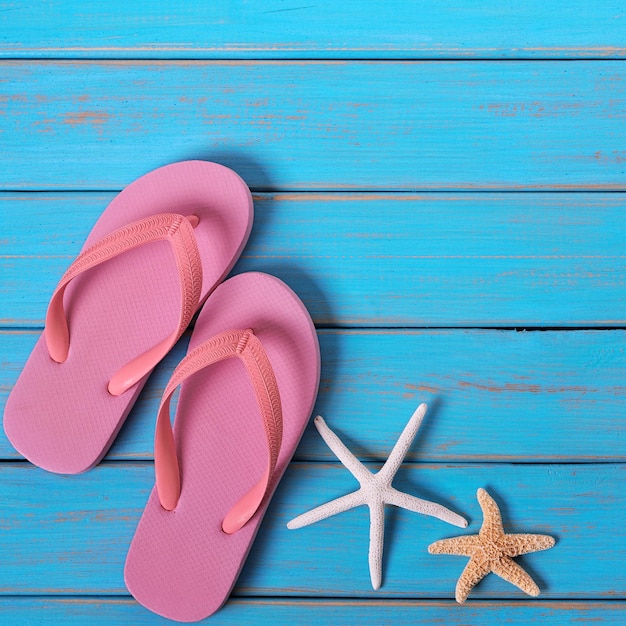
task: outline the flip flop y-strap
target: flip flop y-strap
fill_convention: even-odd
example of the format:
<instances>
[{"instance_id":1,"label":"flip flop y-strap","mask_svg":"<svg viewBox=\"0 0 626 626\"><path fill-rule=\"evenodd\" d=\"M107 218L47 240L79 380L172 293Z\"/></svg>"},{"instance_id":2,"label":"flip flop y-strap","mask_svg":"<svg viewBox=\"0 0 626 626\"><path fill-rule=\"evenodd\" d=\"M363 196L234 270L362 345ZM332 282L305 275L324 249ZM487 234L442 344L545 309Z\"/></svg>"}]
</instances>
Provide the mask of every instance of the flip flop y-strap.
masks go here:
<instances>
[{"instance_id":1,"label":"flip flop y-strap","mask_svg":"<svg viewBox=\"0 0 626 626\"><path fill-rule=\"evenodd\" d=\"M70 342L69 330L63 300L65 290L70 281L82 273L123 253L148 243L165 240L170 243L174 254L180 282L181 306L177 327L171 335L125 365L112 376L108 384L108 391L116 397L126 391L153 369L178 340L190 322L199 304L202 282L202 269L200 256L193 230L198 223L197 216L184 216L173 213L162 213L129 224L111 233L80 254L62 277L52 297L47 311L45 325L45 337L50 357L60 364L67 359Z\"/></svg>"},{"instance_id":2,"label":"flip flop y-strap","mask_svg":"<svg viewBox=\"0 0 626 626\"><path fill-rule=\"evenodd\" d=\"M165 390L157 418L155 441L155 467L157 491L161 505L170 512L176 508L180 495L181 487L180 474L170 417L170 400L177 386L194 374L210 365L231 357L238 357L243 363L251 380L265 430L268 447L268 462L262 477L227 513L222 523L223 532L231 534L243 527L256 512L269 489L271 478L275 469L282 440L282 411L280 397L273 368L260 341L251 329L226 331L205 342L193 350L183 359L175 370Z\"/></svg>"}]
</instances>

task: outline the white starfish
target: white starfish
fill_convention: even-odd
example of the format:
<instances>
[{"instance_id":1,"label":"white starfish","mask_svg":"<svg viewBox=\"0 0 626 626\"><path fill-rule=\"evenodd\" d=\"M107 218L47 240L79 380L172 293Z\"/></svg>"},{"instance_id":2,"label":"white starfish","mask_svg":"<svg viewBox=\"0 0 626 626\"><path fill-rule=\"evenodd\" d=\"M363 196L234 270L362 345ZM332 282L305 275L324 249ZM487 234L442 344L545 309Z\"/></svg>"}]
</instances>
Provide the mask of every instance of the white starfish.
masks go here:
<instances>
[{"instance_id":1,"label":"white starfish","mask_svg":"<svg viewBox=\"0 0 626 626\"><path fill-rule=\"evenodd\" d=\"M343 465L350 471L360 484L360 489L315 508L291 520L286 526L290 529L297 529L314 523L358 506L367 504L370 512L369 568L372 585L375 590L380 588L382 577L382 563L384 532L384 508L386 504L397 506L421 514L432 516L459 527L467 527L467 520L441 505L401 492L391 486L394 477L402 463L420 426L428 406L423 403L416 410L406 426L384 465L377 473L373 474L354 456L337 436L326 424L321 416L315 417L314 422L321 436Z\"/></svg>"}]
</instances>

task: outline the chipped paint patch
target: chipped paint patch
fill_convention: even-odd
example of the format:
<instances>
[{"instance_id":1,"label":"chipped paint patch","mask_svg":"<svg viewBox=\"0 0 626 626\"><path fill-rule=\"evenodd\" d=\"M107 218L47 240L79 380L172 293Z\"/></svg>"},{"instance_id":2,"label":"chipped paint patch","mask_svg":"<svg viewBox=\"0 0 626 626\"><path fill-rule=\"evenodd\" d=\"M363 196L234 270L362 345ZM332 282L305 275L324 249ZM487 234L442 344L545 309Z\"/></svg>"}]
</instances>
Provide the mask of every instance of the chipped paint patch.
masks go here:
<instances>
[{"instance_id":1,"label":"chipped paint patch","mask_svg":"<svg viewBox=\"0 0 626 626\"><path fill-rule=\"evenodd\" d=\"M74 126L89 125L97 128L107 123L110 118L110 114L93 111L79 111L81 112L67 113L63 116L63 123Z\"/></svg>"}]
</instances>

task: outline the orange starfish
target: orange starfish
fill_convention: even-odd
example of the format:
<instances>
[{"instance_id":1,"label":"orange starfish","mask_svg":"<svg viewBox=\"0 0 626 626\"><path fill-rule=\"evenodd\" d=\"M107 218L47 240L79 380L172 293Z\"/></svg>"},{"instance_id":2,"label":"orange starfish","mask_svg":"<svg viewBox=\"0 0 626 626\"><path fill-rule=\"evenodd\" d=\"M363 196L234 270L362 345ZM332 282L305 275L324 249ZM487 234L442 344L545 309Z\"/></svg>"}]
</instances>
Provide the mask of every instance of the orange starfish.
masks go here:
<instances>
[{"instance_id":1,"label":"orange starfish","mask_svg":"<svg viewBox=\"0 0 626 626\"><path fill-rule=\"evenodd\" d=\"M555 543L554 538L548 535L530 534L506 534L503 528L501 514L498 506L491 496L482 487L476 494L483 513L484 520L478 535L459 536L434 542L427 550L432 554L447 554L469 556L469 561L457 582L455 594L457 602L464 603L473 587L488 574L492 572L519 588L531 596L539 596L539 588L526 571L512 559L517 556L551 548Z\"/></svg>"}]
</instances>

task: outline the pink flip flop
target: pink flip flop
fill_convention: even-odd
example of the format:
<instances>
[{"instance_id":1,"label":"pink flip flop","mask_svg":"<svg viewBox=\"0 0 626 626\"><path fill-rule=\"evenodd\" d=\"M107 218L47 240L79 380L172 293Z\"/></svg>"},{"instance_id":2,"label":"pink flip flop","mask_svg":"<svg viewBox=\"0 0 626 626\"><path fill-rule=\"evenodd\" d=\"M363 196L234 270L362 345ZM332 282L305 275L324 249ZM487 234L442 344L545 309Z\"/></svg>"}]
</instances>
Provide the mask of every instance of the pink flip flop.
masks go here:
<instances>
[{"instance_id":1,"label":"pink flip flop","mask_svg":"<svg viewBox=\"0 0 626 626\"><path fill-rule=\"evenodd\" d=\"M152 369L178 339L205 298L235 264L251 231L253 206L249 189L238 175L224 166L204 161L188 161L169 165L148 173L129 185L110 203L94 227L81 252L61 280L49 304L44 333L33 350L7 402L4 415L4 430L14 447L33 463L51 472L78 474L97 464L110 446Z\"/></svg>"},{"instance_id":2,"label":"pink flip flop","mask_svg":"<svg viewBox=\"0 0 626 626\"><path fill-rule=\"evenodd\" d=\"M126 560L125 579L128 589L141 604L159 615L179 621L198 621L217 611L226 600L240 572L273 493L294 452L313 409L319 382L319 347L314 326L302 302L282 281L262 273L245 273L229 279L214 291L198 317L186 357L180 362L166 388L159 411L155 441L156 483L138 526ZM169 420L169 400L179 384L181 388L173 431Z\"/></svg>"}]
</instances>

